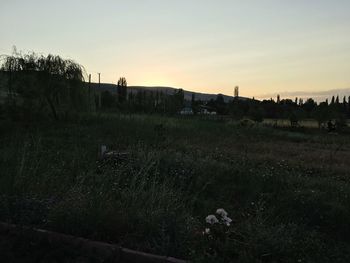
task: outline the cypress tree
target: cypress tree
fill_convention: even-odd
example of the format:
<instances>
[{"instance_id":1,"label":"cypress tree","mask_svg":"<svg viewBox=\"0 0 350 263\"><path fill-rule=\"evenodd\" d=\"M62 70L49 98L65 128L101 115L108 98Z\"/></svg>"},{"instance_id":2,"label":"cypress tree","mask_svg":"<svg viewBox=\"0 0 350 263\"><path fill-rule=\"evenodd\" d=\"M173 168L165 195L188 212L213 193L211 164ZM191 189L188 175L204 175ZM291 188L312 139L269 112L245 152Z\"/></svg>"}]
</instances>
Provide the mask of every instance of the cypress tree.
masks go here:
<instances>
[{"instance_id":1,"label":"cypress tree","mask_svg":"<svg viewBox=\"0 0 350 263\"><path fill-rule=\"evenodd\" d=\"M347 106L346 97L345 95L343 98L343 104L342 102L343 107L343 111L346 115L347 110Z\"/></svg>"}]
</instances>

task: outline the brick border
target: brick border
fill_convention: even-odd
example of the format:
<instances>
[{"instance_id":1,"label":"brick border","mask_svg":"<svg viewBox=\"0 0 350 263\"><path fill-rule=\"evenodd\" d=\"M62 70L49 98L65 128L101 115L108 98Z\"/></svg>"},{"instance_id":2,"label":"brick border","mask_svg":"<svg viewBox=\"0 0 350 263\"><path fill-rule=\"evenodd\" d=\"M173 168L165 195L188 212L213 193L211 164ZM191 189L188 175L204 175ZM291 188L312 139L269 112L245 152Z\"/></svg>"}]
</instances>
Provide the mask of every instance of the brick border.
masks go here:
<instances>
[{"instance_id":1,"label":"brick border","mask_svg":"<svg viewBox=\"0 0 350 263\"><path fill-rule=\"evenodd\" d=\"M0 222L0 235L11 235L22 236L36 241L47 242L52 245L65 245L78 250L81 252L83 256L88 256L92 258L101 258L109 262L122 263L186 263L187 261L165 256L160 256L124 248L119 246L102 242L94 241L87 239L45 230L11 224Z\"/></svg>"}]
</instances>

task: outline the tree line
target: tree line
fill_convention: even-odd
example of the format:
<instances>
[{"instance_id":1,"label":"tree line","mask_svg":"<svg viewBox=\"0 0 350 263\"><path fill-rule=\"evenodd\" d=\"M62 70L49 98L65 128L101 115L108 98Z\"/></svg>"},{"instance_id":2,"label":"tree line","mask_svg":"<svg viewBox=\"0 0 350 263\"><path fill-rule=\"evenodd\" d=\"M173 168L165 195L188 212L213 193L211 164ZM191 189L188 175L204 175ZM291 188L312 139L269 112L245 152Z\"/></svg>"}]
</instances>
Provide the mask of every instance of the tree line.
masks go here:
<instances>
[{"instance_id":1,"label":"tree line","mask_svg":"<svg viewBox=\"0 0 350 263\"><path fill-rule=\"evenodd\" d=\"M264 118L275 119L289 119L292 126L298 125L299 120L308 118L315 119L318 123L319 127L326 123L331 122L339 127L346 125L346 119L350 117L350 95L348 98L344 97L342 102L339 101L339 97L332 98L331 102L325 101L317 104L312 98L306 100L295 98L295 100L287 99L281 99L278 95L276 101L272 99L260 101L254 99L248 100L244 100L234 99L226 105L221 104L221 109L225 114L229 114L237 118L241 118L246 116L260 123Z\"/></svg>"},{"instance_id":2,"label":"tree line","mask_svg":"<svg viewBox=\"0 0 350 263\"><path fill-rule=\"evenodd\" d=\"M111 111L116 110L125 112L138 113L156 113L175 114L179 112L184 105L185 101L184 96L184 92L182 89L174 90L174 92L155 91L143 89L128 89L125 78L120 78L117 84L116 92L105 91L101 92L101 106L102 110L109 110Z\"/></svg>"},{"instance_id":3,"label":"tree line","mask_svg":"<svg viewBox=\"0 0 350 263\"><path fill-rule=\"evenodd\" d=\"M306 100L295 98L295 100L287 99L281 99L278 95L276 100L271 99L259 101L259 100L243 98L237 96L226 102L221 94L217 95L216 99L212 99L208 101L203 101L195 99L195 93L193 93L191 101L184 100L184 90L175 90L173 94L167 94L161 91L141 90L127 92L127 96L122 100L119 100L108 91L103 91L103 102L104 108L112 109L117 108L122 110L134 112L157 113L165 113L170 114L179 113L183 107L187 106L191 108L194 114L202 114L204 109L208 109L218 115L224 115L229 116L235 119L249 118L259 123L265 119L289 119L292 125L297 125L299 120L309 118L317 120L319 126L327 122L331 121L339 126L345 124L347 118L350 118L350 97L343 97L341 102L338 96L333 96L330 102L327 100L320 103L315 102L312 98ZM119 98L119 91L117 96Z\"/></svg>"},{"instance_id":4,"label":"tree line","mask_svg":"<svg viewBox=\"0 0 350 263\"><path fill-rule=\"evenodd\" d=\"M127 80L123 77L118 80L115 92L104 91L91 89L90 83L85 81L86 74L84 68L76 62L52 55L45 56L32 53L24 55L15 51L12 56L2 56L0 67L0 114L17 118L31 119L36 118L51 118L57 120L66 118L80 112L109 111L115 111L137 113L152 113L177 114L185 107L189 107L194 114L203 114L203 109L221 115L227 115L234 119L249 118L260 123L264 118L275 119L289 119L292 125L297 125L300 119L311 118L318 120L319 126L331 120L339 126L344 125L350 116L350 96L341 99L337 96L318 104L311 98L306 100L295 98L295 100L287 99L282 99L278 95L276 100L271 99L262 101L238 97L238 88L234 89L236 96L229 101L225 101L223 95L219 94L216 98L208 101L202 101L196 98L194 92L190 101L185 100L184 91L180 89L169 92L160 90L128 89Z\"/></svg>"}]
</instances>

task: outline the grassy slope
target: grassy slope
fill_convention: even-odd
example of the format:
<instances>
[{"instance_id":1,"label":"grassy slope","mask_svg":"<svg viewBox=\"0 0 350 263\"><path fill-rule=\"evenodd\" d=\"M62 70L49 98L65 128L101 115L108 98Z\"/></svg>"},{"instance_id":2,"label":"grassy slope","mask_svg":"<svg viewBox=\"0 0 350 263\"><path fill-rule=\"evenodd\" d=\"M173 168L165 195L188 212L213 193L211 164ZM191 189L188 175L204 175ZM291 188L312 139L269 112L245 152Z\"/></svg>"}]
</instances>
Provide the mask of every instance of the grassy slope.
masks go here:
<instances>
[{"instance_id":1,"label":"grassy slope","mask_svg":"<svg viewBox=\"0 0 350 263\"><path fill-rule=\"evenodd\" d=\"M34 225L85 237L119 243L124 246L156 253L211 262L228 262L233 259L238 262L295 262L299 260L310 262L348 262L350 250L350 231L348 225L350 218L350 197L349 172L350 142L347 136L309 133L297 133L261 127L245 128L233 123L134 115L130 116L105 115L98 118L86 118L74 123L57 123L28 125L1 121L0 127L0 220ZM221 237L213 240L201 234L205 226L204 218L220 207L225 208L234 221ZM130 152L129 159L97 163L98 144L106 144L112 149Z\"/></svg>"}]
</instances>

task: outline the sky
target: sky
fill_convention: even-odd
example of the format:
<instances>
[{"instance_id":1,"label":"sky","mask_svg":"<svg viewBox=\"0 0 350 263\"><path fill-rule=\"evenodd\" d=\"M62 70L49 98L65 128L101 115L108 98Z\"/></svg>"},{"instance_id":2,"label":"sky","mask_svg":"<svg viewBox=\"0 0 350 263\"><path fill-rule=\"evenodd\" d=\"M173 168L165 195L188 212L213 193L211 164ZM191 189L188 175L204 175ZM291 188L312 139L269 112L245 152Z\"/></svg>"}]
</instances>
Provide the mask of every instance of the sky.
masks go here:
<instances>
[{"instance_id":1,"label":"sky","mask_svg":"<svg viewBox=\"0 0 350 263\"><path fill-rule=\"evenodd\" d=\"M116 83L119 77L125 76L129 85L166 86L181 88L192 91L233 95L234 86L240 86L240 95L259 98L279 93L296 95L300 92L313 94L319 92L350 88L350 0L188 0L59 0L0 0L0 54L11 54L13 47L25 52L33 51L45 55L49 53L72 59L83 65L88 73L92 74L92 81L98 81L97 73L101 72L101 82Z\"/></svg>"}]
</instances>

